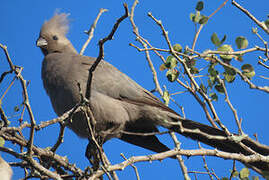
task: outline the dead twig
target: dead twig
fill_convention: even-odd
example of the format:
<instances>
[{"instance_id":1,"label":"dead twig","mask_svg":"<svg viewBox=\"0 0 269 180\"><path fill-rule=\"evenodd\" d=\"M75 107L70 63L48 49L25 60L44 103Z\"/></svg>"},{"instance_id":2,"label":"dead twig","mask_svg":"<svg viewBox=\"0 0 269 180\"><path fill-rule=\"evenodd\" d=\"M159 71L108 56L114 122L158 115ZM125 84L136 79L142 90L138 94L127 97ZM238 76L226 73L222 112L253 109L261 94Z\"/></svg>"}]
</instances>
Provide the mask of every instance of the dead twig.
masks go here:
<instances>
[{"instance_id":1,"label":"dead twig","mask_svg":"<svg viewBox=\"0 0 269 180\"><path fill-rule=\"evenodd\" d=\"M264 23L260 22L259 20L255 18L256 17L252 15L248 10L244 8L234 0L232 0L232 5L233 5L243 12L245 14L252 20L260 27L268 34L269 34L269 30Z\"/></svg>"},{"instance_id":2,"label":"dead twig","mask_svg":"<svg viewBox=\"0 0 269 180\"><path fill-rule=\"evenodd\" d=\"M78 54L83 55L86 48L90 42L93 37L93 34L96 27L96 25L99 19L102 14L103 13L109 10L101 8L94 22L91 26L89 30L85 32L88 36L88 38L81 49L80 53Z\"/></svg>"}]
</instances>

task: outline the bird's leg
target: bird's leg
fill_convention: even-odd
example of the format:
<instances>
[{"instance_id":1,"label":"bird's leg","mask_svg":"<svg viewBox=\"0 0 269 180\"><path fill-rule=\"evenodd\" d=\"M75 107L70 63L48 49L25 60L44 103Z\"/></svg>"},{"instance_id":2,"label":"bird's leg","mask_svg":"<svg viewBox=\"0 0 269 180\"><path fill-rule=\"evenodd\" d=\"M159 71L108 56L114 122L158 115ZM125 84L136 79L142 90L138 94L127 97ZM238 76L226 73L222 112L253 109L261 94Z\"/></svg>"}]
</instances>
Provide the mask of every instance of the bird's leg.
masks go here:
<instances>
[{"instance_id":1,"label":"bird's leg","mask_svg":"<svg viewBox=\"0 0 269 180\"><path fill-rule=\"evenodd\" d=\"M103 151L102 147L103 141L101 137L99 135L96 139L95 137L95 141L90 138L89 137L89 142L86 149L85 155L91 164L94 172L95 171L98 169L99 169L100 163L100 162L102 159L102 151ZM99 144L96 144L97 143Z\"/></svg>"},{"instance_id":2,"label":"bird's leg","mask_svg":"<svg viewBox=\"0 0 269 180\"><path fill-rule=\"evenodd\" d=\"M91 164L93 169L93 171L95 171L99 168L100 158L98 156L99 153L98 152L97 147L94 142L90 140L87 146L86 150L85 155Z\"/></svg>"}]
</instances>

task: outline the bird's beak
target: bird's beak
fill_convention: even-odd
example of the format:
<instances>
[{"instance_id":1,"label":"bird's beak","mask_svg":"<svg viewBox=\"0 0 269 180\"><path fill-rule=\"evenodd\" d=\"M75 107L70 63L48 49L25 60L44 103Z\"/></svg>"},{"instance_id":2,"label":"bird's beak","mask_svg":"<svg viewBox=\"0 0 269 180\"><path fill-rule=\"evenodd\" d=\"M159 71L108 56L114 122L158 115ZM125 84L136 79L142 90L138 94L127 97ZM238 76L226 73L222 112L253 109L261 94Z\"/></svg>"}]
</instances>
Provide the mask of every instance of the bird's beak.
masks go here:
<instances>
[{"instance_id":1,"label":"bird's beak","mask_svg":"<svg viewBox=\"0 0 269 180\"><path fill-rule=\"evenodd\" d=\"M36 46L38 47L42 47L47 46L48 43L47 42L44 38L40 37L36 42Z\"/></svg>"}]
</instances>

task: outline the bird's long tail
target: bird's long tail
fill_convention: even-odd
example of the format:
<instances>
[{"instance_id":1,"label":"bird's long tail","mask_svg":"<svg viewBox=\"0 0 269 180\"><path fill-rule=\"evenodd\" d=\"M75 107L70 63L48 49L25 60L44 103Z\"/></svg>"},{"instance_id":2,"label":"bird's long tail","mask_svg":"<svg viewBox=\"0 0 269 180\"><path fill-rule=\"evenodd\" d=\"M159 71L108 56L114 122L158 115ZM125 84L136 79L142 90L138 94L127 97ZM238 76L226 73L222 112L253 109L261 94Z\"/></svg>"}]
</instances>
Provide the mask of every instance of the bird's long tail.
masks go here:
<instances>
[{"instance_id":1,"label":"bird's long tail","mask_svg":"<svg viewBox=\"0 0 269 180\"><path fill-rule=\"evenodd\" d=\"M234 134L229 136L223 131L219 129L206 125L190 120L180 120L177 125L172 125L169 129L178 133L184 136L201 142L222 151L232 153L237 153L245 155L251 155L257 153L265 156L269 156L269 147L261 144L258 142L253 140L246 136L245 137ZM269 171L269 163L259 162L260 161L252 163L246 164L251 167L260 169L263 171Z\"/></svg>"}]
</instances>

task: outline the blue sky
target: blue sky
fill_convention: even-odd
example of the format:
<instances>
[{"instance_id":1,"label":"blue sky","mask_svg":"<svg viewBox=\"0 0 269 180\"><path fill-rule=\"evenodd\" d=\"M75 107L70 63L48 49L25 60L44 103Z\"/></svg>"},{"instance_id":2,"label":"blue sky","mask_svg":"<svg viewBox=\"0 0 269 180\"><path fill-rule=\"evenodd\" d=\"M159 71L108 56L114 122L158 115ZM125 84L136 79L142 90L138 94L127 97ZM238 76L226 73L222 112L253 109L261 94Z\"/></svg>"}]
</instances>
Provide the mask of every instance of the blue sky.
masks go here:
<instances>
[{"instance_id":1,"label":"blue sky","mask_svg":"<svg viewBox=\"0 0 269 180\"><path fill-rule=\"evenodd\" d=\"M62 12L70 13L71 25L68 37L78 51L88 37L83 32L89 28L101 8L110 10L101 16L94 34L94 38L86 50L85 55L96 57L98 53L97 41L109 33L117 18L124 14L123 1L110 1L106 0L94 1L51 1L38 1L32 0L26 1L14 0L12 1L2 1L0 8L0 43L7 45L14 64L24 67L23 74L24 78L30 81L28 88L30 96L30 101L37 123L57 117L43 88L40 72L43 55L40 50L35 46L35 42L38 37L40 28L44 21L52 17L56 9ZM172 43L179 43L184 46L191 46L195 30L194 25L189 18L189 14L194 11L196 1L184 1L168 0L164 1L141 1L136 8L135 15L135 21L142 36L150 41L154 47L168 48L158 26L146 15L150 11L156 18L161 20L169 34ZM115 35L113 41L105 43L105 59L122 71L148 90L152 90L154 86L150 69L149 69L143 53L136 50L127 44L132 43L139 45L135 40L129 20L125 20L120 26ZM251 137L254 133L258 133L259 142L269 145L268 130L263 127L268 127L268 95L262 92L252 90L237 77L236 81L228 86L231 100L238 112L239 117L243 119L243 131ZM256 45L262 46L261 41L251 33L251 28L256 26L250 19L229 3L212 17L202 31L196 46L196 50L201 51L215 48L209 38L214 31L221 37L226 34L227 38L226 43L235 45L234 41L236 37L241 35L247 37L249 41L249 47ZM143 163L136 163L141 179L182 179L181 171L177 162L169 159L161 162ZM79 138L68 129L65 134L64 141L57 153L63 156L68 156L70 162L74 163L83 169L89 164L84 155L87 141ZM111 140L103 146L113 164L123 161L119 154L123 152L127 158L136 155L152 154L151 152L117 140ZM187 118L202 122L208 123L201 108L187 92L173 97L178 103L184 107ZM232 113L225 102L223 96L220 95L219 101L214 104L223 123L233 132L238 132ZM242 1L237 1L250 11L260 20L265 20L268 13L268 0L252 1ZM35 143L43 147L51 146L55 143L58 132L58 125L39 131L35 137ZM17 82L4 99L3 106L9 116L15 116L14 107L22 102L20 91L15 88L20 86ZM216 174L220 177L227 175L232 166L232 161L225 160L207 157L209 168L214 168ZM253 65L257 75L253 78L253 82L259 85L268 85L268 80L261 79L259 75L268 76L268 72L264 71L263 67L257 65L257 53L252 53L244 59L244 63L249 63ZM192 157L188 159L184 158L188 170L204 171L202 159L198 157ZM185 90L176 84L167 82L164 72L157 71L161 85L166 85L171 93ZM205 1L205 8L202 14L209 15L224 1ZM121 179L135 179L134 171L129 167L118 173ZM183 149L197 148L197 143L183 137L179 136ZM3 52L0 52L0 58L1 62L0 73L7 70L8 66ZM161 60L152 53L151 58L157 70L161 64ZM173 148L172 140L167 136L161 138L162 142ZM0 85L1 96L11 79L11 77ZM22 177L22 172L15 167L13 180ZM0 153L8 161L14 161L8 154ZM261 35L268 41L268 36L260 30ZM204 175L198 175L199 179L209 179ZM243 63L235 62L235 67L240 67ZM130 7L134 1L127 0L126 2ZM171 104L174 110L179 111L177 107ZM29 120L26 114L24 120ZM239 169L243 167L238 163ZM15 121L16 117L10 119Z\"/></svg>"}]
</instances>

